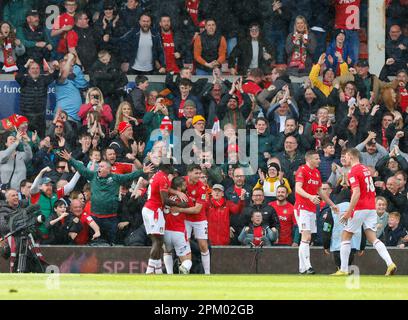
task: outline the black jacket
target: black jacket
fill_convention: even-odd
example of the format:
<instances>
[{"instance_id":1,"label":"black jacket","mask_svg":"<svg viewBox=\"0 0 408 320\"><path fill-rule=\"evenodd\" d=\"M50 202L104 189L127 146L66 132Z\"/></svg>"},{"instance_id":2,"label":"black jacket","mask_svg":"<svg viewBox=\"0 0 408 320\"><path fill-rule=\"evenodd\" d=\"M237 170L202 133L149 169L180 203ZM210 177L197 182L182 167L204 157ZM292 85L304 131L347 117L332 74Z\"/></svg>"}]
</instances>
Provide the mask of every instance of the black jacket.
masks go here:
<instances>
[{"instance_id":1,"label":"black jacket","mask_svg":"<svg viewBox=\"0 0 408 320\"><path fill-rule=\"evenodd\" d=\"M242 223L243 223L242 227L250 224L251 222L251 216L254 211L259 211L261 212L263 216L263 220L262 224L271 228L275 227L279 232L280 228L280 225L279 218L274 208L265 203L261 205L256 205L252 203L252 204L244 209L242 213Z\"/></svg>"},{"instance_id":2,"label":"black jacket","mask_svg":"<svg viewBox=\"0 0 408 320\"><path fill-rule=\"evenodd\" d=\"M94 27L96 38L98 45L98 50L107 50L115 57L119 56L121 50L120 46L116 45L113 39L120 37L125 34L127 30L122 19L119 19L113 27L113 20L109 21L106 28L103 28L103 24L104 14L101 14L98 20L95 22ZM109 40L110 41L106 42L102 39L104 35L109 35Z\"/></svg>"},{"instance_id":3,"label":"black jacket","mask_svg":"<svg viewBox=\"0 0 408 320\"><path fill-rule=\"evenodd\" d=\"M52 74L46 75L41 75L36 81L27 74L24 74L22 70L21 72L17 73L15 78L21 87L20 92L20 111L22 115L26 115L45 114L46 107L48 95L47 96L48 87L53 81L57 79L58 75L58 71L56 71Z\"/></svg>"},{"instance_id":4,"label":"black jacket","mask_svg":"<svg viewBox=\"0 0 408 320\"><path fill-rule=\"evenodd\" d=\"M137 118L143 118L146 109L145 100L145 95L143 91L139 88L136 86L126 97L125 99L131 104L133 111L133 116Z\"/></svg>"},{"instance_id":5,"label":"black jacket","mask_svg":"<svg viewBox=\"0 0 408 320\"><path fill-rule=\"evenodd\" d=\"M74 244L73 240L69 237L69 233L79 233L83 228L81 223L78 218L74 222L75 216L70 214L62 220L58 221L56 224L52 225L49 223L53 220L57 219L58 215L54 212L47 220L45 223L46 226L49 231L49 238L41 243L45 244L60 245L65 245Z\"/></svg>"},{"instance_id":6,"label":"black jacket","mask_svg":"<svg viewBox=\"0 0 408 320\"><path fill-rule=\"evenodd\" d=\"M239 41L230 54L228 60L228 68L235 68L235 63L237 60L237 67L238 73L242 75L246 75L250 65L253 56L252 43L251 39L247 38L245 40ZM258 67L262 69L269 65L273 62L274 58L274 51L272 47L266 42L262 39L258 39ZM272 58L266 61L263 56L264 51L270 54Z\"/></svg>"},{"instance_id":7,"label":"black jacket","mask_svg":"<svg viewBox=\"0 0 408 320\"><path fill-rule=\"evenodd\" d=\"M78 39L77 46L75 48L82 65L86 73L88 73L92 65L97 58L97 35L92 27L84 28L80 28L74 25L73 32L77 33Z\"/></svg>"},{"instance_id":8,"label":"black jacket","mask_svg":"<svg viewBox=\"0 0 408 320\"><path fill-rule=\"evenodd\" d=\"M90 85L98 88L103 92L104 97L111 96L121 96L125 94L123 88L128 82L126 75L122 72L118 64L114 61L112 61L107 64L103 64L101 61L97 60L92 66L89 73L90 79Z\"/></svg>"},{"instance_id":9,"label":"black jacket","mask_svg":"<svg viewBox=\"0 0 408 320\"><path fill-rule=\"evenodd\" d=\"M299 166L305 163L304 155L303 153L298 151L295 156L294 159L290 159L284 150L276 155L277 157L280 161L281 166L281 170L283 171L291 186L293 188L295 184L295 179L294 175L297 170Z\"/></svg>"},{"instance_id":10,"label":"black jacket","mask_svg":"<svg viewBox=\"0 0 408 320\"><path fill-rule=\"evenodd\" d=\"M143 12L143 10L140 4L139 2L139 4L135 9L131 10L126 6L121 10L119 14L120 18L123 22L124 26L128 31L132 28L137 27L139 23L139 19Z\"/></svg>"},{"instance_id":11,"label":"black jacket","mask_svg":"<svg viewBox=\"0 0 408 320\"><path fill-rule=\"evenodd\" d=\"M125 154L132 153L132 150L130 146L133 142L133 140L129 140L129 147L126 146L122 140L119 137L114 140L111 143L109 147L115 150L117 158L117 162L119 162L132 163L133 161L127 158Z\"/></svg>"},{"instance_id":12,"label":"black jacket","mask_svg":"<svg viewBox=\"0 0 408 320\"><path fill-rule=\"evenodd\" d=\"M393 230L387 225L384 230L383 236L384 244L387 246L396 246L402 243L401 239L408 235L408 233L405 227L400 224L399 224L397 228Z\"/></svg>"}]
</instances>

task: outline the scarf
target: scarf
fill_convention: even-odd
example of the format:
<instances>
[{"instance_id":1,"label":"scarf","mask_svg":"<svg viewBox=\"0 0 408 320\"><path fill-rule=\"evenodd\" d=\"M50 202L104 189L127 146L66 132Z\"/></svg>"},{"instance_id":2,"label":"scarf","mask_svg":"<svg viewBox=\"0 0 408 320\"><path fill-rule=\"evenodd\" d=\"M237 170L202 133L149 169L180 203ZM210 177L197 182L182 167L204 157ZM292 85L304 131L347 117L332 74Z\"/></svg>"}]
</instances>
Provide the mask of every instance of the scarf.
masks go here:
<instances>
[{"instance_id":1,"label":"scarf","mask_svg":"<svg viewBox=\"0 0 408 320\"><path fill-rule=\"evenodd\" d=\"M404 87L399 87L399 94L400 106L403 113L407 111L406 110L408 106L408 92L406 88Z\"/></svg>"},{"instance_id":2,"label":"scarf","mask_svg":"<svg viewBox=\"0 0 408 320\"><path fill-rule=\"evenodd\" d=\"M12 41L9 39L5 39L3 45L3 50L2 48L4 60L3 70L8 73L9 72L17 71L18 70L15 59L13 57L13 50Z\"/></svg>"},{"instance_id":3,"label":"scarf","mask_svg":"<svg viewBox=\"0 0 408 320\"><path fill-rule=\"evenodd\" d=\"M254 224L253 231L253 244L256 246L260 246L263 241L262 240L263 234L263 230L262 226L255 226Z\"/></svg>"},{"instance_id":4,"label":"scarf","mask_svg":"<svg viewBox=\"0 0 408 320\"><path fill-rule=\"evenodd\" d=\"M380 129L382 130L382 145L386 150L390 150L389 149L388 141L386 135L386 130L384 128Z\"/></svg>"},{"instance_id":5,"label":"scarf","mask_svg":"<svg viewBox=\"0 0 408 320\"><path fill-rule=\"evenodd\" d=\"M216 200L212 198L211 201L212 205L216 208L218 208L224 206L225 202L225 198L224 197L220 198L222 199Z\"/></svg>"},{"instance_id":6,"label":"scarf","mask_svg":"<svg viewBox=\"0 0 408 320\"><path fill-rule=\"evenodd\" d=\"M306 50L307 39L305 44L302 40L297 40L296 37L297 33L292 34L292 42L294 46L293 52L289 62L289 67L294 67L300 69L305 69L306 62L307 56L307 48ZM307 35L306 33L303 37Z\"/></svg>"}]
</instances>

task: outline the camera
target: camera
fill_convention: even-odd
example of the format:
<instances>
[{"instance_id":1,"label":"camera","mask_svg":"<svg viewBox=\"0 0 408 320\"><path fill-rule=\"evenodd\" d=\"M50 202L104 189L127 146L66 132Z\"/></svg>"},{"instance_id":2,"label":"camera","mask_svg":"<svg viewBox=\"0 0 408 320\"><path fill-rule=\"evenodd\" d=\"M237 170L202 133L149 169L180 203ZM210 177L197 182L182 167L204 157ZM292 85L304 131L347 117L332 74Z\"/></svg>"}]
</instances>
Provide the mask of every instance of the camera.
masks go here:
<instances>
[{"instance_id":1,"label":"camera","mask_svg":"<svg viewBox=\"0 0 408 320\"><path fill-rule=\"evenodd\" d=\"M18 236L20 232L21 234L25 233L27 234L36 232L36 227L41 224L45 222L45 217L42 213L39 205L31 205L29 207L17 210L14 214L10 215L8 221L8 225L11 233L16 234L14 235Z\"/></svg>"}]
</instances>

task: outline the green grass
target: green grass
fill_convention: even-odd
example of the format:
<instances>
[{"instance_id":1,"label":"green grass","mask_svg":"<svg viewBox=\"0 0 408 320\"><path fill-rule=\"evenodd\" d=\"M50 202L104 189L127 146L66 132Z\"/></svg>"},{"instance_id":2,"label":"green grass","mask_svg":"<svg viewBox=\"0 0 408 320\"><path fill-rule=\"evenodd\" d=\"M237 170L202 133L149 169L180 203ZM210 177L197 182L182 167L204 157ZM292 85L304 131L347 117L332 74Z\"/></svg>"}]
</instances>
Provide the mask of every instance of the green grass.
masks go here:
<instances>
[{"instance_id":1,"label":"green grass","mask_svg":"<svg viewBox=\"0 0 408 320\"><path fill-rule=\"evenodd\" d=\"M360 284L360 289L347 289L346 282L347 278L336 278L328 276L268 275L213 275L209 276L195 275L184 276L178 275L169 276L165 275L155 276L138 275L76 274L48 275L40 274L0 274L0 299L73 299L77 300L90 299L156 299L170 300L197 299L260 299L304 299L308 300L319 299L408 299L408 277L400 276L389 277L379 276L363 276L359 278Z\"/></svg>"}]
</instances>

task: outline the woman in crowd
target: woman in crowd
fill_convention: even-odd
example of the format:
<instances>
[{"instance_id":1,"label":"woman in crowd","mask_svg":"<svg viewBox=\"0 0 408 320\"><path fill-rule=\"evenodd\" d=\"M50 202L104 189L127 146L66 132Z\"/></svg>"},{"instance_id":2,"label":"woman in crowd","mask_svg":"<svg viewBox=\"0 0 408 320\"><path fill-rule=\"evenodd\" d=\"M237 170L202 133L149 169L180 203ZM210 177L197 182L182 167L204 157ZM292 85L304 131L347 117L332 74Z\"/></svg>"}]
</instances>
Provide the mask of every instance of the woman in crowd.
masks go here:
<instances>
[{"instance_id":1,"label":"woman in crowd","mask_svg":"<svg viewBox=\"0 0 408 320\"><path fill-rule=\"evenodd\" d=\"M0 64L2 73L10 73L14 72L18 70L18 57L23 56L25 52L25 48L21 41L16 38L16 34L14 29L9 22L2 22L0 25Z\"/></svg>"},{"instance_id":2,"label":"woman in crowd","mask_svg":"<svg viewBox=\"0 0 408 320\"><path fill-rule=\"evenodd\" d=\"M310 32L306 19L302 16L297 16L295 20L294 29L293 33L289 34L286 40L286 52L288 56L288 73L292 75L305 75L309 73L312 65L312 61L314 52L316 47L316 42L314 34Z\"/></svg>"},{"instance_id":3,"label":"woman in crowd","mask_svg":"<svg viewBox=\"0 0 408 320\"><path fill-rule=\"evenodd\" d=\"M88 124L88 118L87 116L89 112L94 111L98 112L100 117L100 122L103 127L105 132L108 132L109 124L113 121L113 117L110 106L104 103L103 95L99 88L93 87L87 90L86 97L86 102L80 108L78 115L82 120L82 123L84 126Z\"/></svg>"}]
</instances>

